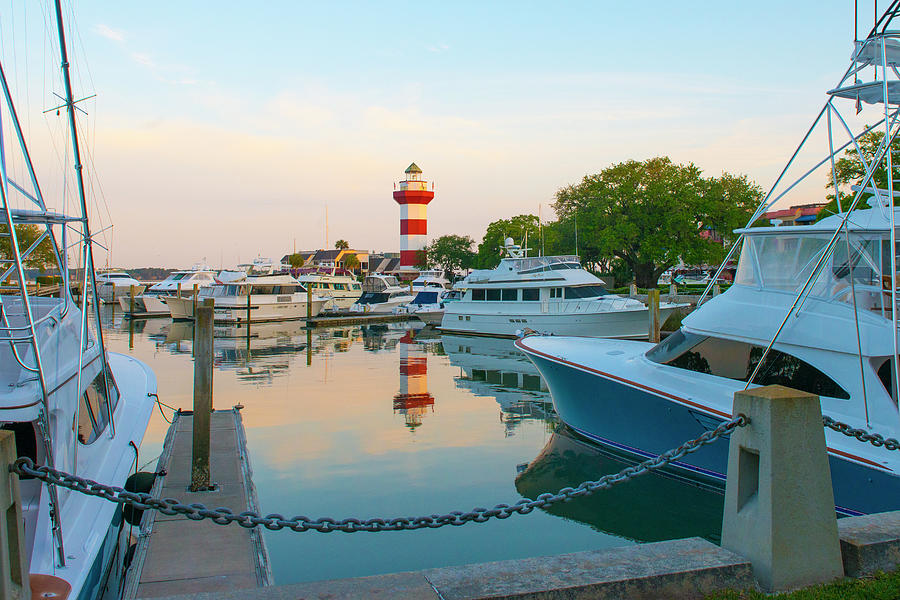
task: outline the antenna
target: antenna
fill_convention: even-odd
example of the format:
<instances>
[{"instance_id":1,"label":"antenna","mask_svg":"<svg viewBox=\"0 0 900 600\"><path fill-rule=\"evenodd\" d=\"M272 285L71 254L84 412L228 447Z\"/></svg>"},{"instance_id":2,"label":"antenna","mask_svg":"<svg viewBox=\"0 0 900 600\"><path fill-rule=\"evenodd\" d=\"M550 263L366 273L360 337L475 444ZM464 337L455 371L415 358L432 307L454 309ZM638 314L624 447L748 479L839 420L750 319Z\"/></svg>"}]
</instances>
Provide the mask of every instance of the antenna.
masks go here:
<instances>
[{"instance_id":1,"label":"antenna","mask_svg":"<svg viewBox=\"0 0 900 600\"><path fill-rule=\"evenodd\" d=\"M544 256L545 252L544 245L544 240L542 224L542 204L539 204L539 231L541 244L541 248L540 255Z\"/></svg>"},{"instance_id":2,"label":"antenna","mask_svg":"<svg viewBox=\"0 0 900 600\"><path fill-rule=\"evenodd\" d=\"M574 213L575 236L575 255L578 256L578 236L577 213L577 208L576 206Z\"/></svg>"}]
</instances>

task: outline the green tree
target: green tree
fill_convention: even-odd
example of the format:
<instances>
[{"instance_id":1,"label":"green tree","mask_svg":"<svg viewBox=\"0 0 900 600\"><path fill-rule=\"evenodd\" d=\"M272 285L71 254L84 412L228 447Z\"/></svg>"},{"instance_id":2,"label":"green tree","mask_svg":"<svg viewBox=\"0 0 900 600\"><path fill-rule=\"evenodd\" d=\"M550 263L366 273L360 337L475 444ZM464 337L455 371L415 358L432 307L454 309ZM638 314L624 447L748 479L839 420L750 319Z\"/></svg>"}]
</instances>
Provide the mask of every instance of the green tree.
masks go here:
<instances>
[{"instance_id":1,"label":"green tree","mask_svg":"<svg viewBox=\"0 0 900 600\"><path fill-rule=\"evenodd\" d=\"M49 265L55 264L56 258L52 243L48 237L42 241L23 261L25 267L30 268L42 269ZM44 230L37 225L28 224L15 226L20 253L24 253L40 236ZM10 260L13 258L10 238L3 235L9 231L5 225L0 225L0 259Z\"/></svg>"},{"instance_id":2,"label":"green tree","mask_svg":"<svg viewBox=\"0 0 900 600\"><path fill-rule=\"evenodd\" d=\"M304 263L304 259L302 255L298 253L293 253L288 258L288 262L292 268L298 268L302 267Z\"/></svg>"},{"instance_id":3,"label":"green tree","mask_svg":"<svg viewBox=\"0 0 900 600\"><path fill-rule=\"evenodd\" d=\"M503 255L504 240L511 237L516 244L524 245L527 237L528 245L533 248L540 246L540 229L537 215L526 215L514 216L510 219L501 219L490 223L482 241L478 246L477 255L475 262L476 266L487 269L496 267ZM537 255L537 251L529 254Z\"/></svg>"},{"instance_id":4,"label":"green tree","mask_svg":"<svg viewBox=\"0 0 900 600\"><path fill-rule=\"evenodd\" d=\"M850 187L860 185L865 178L865 167L856 148L852 146L835 163L834 177L829 168L826 177L826 188L833 191L826 197L830 200L818 215L818 220L838 213L837 200L834 193L834 180L836 178L841 197L841 208L846 211L856 193ZM871 163L884 139L884 131L874 129L857 140L865 162ZM875 169L869 185L873 183L878 189L888 190L887 168L883 159ZM900 149L894 145L891 152L894 187L895 191L899 186L897 182L900 181ZM873 194L864 193L856 208L870 208L866 202ZM894 198L894 205L898 205L898 200Z\"/></svg>"},{"instance_id":5,"label":"green tree","mask_svg":"<svg viewBox=\"0 0 900 600\"><path fill-rule=\"evenodd\" d=\"M426 248L425 254L427 265L432 265L441 268L447 273L448 277L452 277L456 272L473 268L477 254L473 251L474 241L471 237L450 234L439 237L432 241Z\"/></svg>"},{"instance_id":6,"label":"green tree","mask_svg":"<svg viewBox=\"0 0 900 600\"><path fill-rule=\"evenodd\" d=\"M585 176L580 184L564 187L557 192L554 207L563 231L570 222L573 235L575 219L578 224L578 252L588 262L618 258L633 272L639 287L654 287L661 272L678 263L679 258L690 265L716 261L722 256L722 244L708 240L701 233L704 229L728 235L732 229L743 225L762 194L761 189L744 177L725 174L718 178L705 179L697 166L674 164L668 157L656 157L641 162L633 160L612 165L597 174Z\"/></svg>"},{"instance_id":7,"label":"green tree","mask_svg":"<svg viewBox=\"0 0 900 600\"><path fill-rule=\"evenodd\" d=\"M339 250L347 249L349 248L349 244L346 240L340 239L335 242L335 249L341 249Z\"/></svg>"},{"instance_id":8,"label":"green tree","mask_svg":"<svg viewBox=\"0 0 900 600\"><path fill-rule=\"evenodd\" d=\"M353 271L359 268L360 264L358 257L355 253L345 255L343 262L343 267L348 270Z\"/></svg>"}]
</instances>

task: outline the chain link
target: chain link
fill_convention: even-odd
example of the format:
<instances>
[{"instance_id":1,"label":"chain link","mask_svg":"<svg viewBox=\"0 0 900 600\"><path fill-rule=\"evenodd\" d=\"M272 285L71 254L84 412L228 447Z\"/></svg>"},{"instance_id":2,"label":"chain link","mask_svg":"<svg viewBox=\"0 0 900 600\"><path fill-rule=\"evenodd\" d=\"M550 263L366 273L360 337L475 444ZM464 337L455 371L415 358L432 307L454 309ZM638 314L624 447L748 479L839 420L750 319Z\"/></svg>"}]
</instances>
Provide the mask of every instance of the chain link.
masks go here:
<instances>
[{"instance_id":1,"label":"chain link","mask_svg":"<svg viewBox=\"0 0 900 600\"><path fill-rule=\"evenodd\" d=\"M824 426L841 433L849 437L853 437L862 442L868 442L877 447L883 447L888 450L894 451L900 449L900 441L894 438L886 438L881 435L876 433L870 434L866 430L858 428L853 428L849 425L845 423L837 421L827 416L823 416L823 422Z\"/></svg>"},{"instance_id":2,"label":"chain link","mask_svg":"<svg viewBox=\"0 0 900 600\"><path fill-rule=\"evenodd\" d=\"M350 533L361 531L374 532L439 528L447 525L460 526L470 522L482 523L492 518L504 519L516 514L527 514L538 508L592 494L598 490L607 489L653 470L661 468L749 423L749 419L742 414L657 457L593 481L587 481L574 488L569 487L559 490L556 494L544 493L533 499L524 498L512 505L499 504L490 509L475 508L468 512L455 511L448 514L386 519L376 518L364 520L350 518L339 521L328 517L316 519L298 515L288 520L281 514L260 515L250 510L236 514L227 508L221 507L211 509L199 503L184 504L173 498L157 499L146 493L130 492L119 487L105 485L44 466L36 467L29 457L20 457L9 468L10 472L34 477L48 483L123 505L130 505L139 510L156 510L166 515L181 514L192 520L209 519L220 525L235 523L246 528L263 527L275 531L287 528L296 532L311 531L325 532L340 531Z\"/></svg>"}]
</instances>

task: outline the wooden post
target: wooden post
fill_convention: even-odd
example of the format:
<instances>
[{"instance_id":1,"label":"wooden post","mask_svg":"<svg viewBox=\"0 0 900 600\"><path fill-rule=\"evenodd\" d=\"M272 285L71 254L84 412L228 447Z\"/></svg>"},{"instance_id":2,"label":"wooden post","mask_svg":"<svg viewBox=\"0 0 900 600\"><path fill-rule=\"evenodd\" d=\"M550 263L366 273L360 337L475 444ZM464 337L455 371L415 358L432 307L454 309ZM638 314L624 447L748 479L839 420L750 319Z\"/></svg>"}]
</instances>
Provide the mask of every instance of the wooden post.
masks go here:
<instances>
[{"instance_id":1,"label":"wooden post","mask_svg":"<svg viewBox=\"0 0 900 600\"><path fill-rule=\"evenodd\" d=\"M306 350L306 354L307 366L310 366L312 363L312 330L308 323L307 325L306 336L306 341L307 345Z\"/></svg>"},{"instance_id":2,"label":"wooden post","mask_svg":"<svg viewBox=\"0 0 900 600\"><path fill-rule=\"evenodd\" d=\"M131 283L129 291L129 311L133 319L135 308L135 287Z\"/></svg>"},{"instance_id":3,"label":"wooden post","mask_svg":"<svg viewBox=\"0 0 900 600\"><path fill-rule=\"evenodd\" d=\"M5 518L0 519L0 597L6 599L23 600L32 598L29 581L28 560L26 555L25 540L18 476L7 471L7 466L15 461L17 457L14 432L9 431L0 431L0 509Z\"/></svg>"},{"instance_id":4,"label":"wooden post","mask_svg":"<svg viewBox=\"0 0 900 600\"><path fill-rule=\"evenodd\" d=\"M312 289L311 285L307 285L307 290L306 288L307 294L307 320L310 320L312 317Z\"/></svg>"},{"instance_id":5,"label":"wooden post","mask_svg":"<svg viewBox=\"0 0 900 600\"><path fill-rule=\"evenodd\" d=\"M720 285L717 281L713 286L712 293L713 296L717 296L721 293L721 289Z\"/></svg>"},{"instance_id":6,"label":"wooden post","mask_svg":"<svg viewBox=\"0 0 900 600\"><path fill-rule=\"evenodd\" d=\"M192 309L192 317L196 318L196 313L198 298L198 284L194 283L193 286Z\"/></svg>"},{"instance_id":7,"label":"wooden post","mask_svg":"<svg viewBox=\"0 0 900 600\"><path fill-rule=\"evenodd\" d=\"M637 296L638 290L637 286L635 282L632 282L629 287L629 295L635 297L633 296Z\"/></svg>"},{"instance_id":8,"label":"wooden post","mask_svg":"<svg viewBox=\"0 0 900 600\"><path fill-rule=\"evenodd\" d=\"M210 298L205 300L202 306L197 309L194 332L194 384L193 407L193 429L191 491L204 491L210 489L210 421L212 409L213 371L213 330L214 300Z\"/></svg>"},{"instance_id":9,"label":"wooden post","mask_svg":"<svg viewBox=\"0 0 900 600\"><path fill-rule=\"evenodd\" d=\"M177 285L177 295L176 293L177 298L181 298L182 296L182 284L179 282Z\"/></svg>"},{"instance_id":10,"label":"wooden post","mask_svg":"<svg viewBox=\"0 0 900 600\"><path fill-rule=\"evenodd\" d=\"M249 329L251 319L251 296L252 286L248 285L247 288L247 309L246 321Z\"/></svg>"},{"instance_id":11,"label":"wooden post","mask_svg":"<svg viewBox=\"0 0 900 600\"><path fill-rule=\"evenodd\" d=\"M650 289L648 292L649 325L648 340L652 343L658 343L660 340L660 293L659 289Z\"/></svg>"}]
</instances>

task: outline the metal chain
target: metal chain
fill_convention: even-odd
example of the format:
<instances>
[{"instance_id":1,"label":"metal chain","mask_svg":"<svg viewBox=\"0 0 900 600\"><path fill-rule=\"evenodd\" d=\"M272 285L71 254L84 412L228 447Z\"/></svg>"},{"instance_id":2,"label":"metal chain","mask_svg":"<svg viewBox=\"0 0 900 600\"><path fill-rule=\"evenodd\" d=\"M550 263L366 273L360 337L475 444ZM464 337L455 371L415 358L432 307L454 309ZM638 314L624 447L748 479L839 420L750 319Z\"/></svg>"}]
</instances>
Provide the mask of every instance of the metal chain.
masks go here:
<instances>
[{"instance_id":1,"label":"metal chain","mask_svg":"<svg viewBox=\"0 0 900 600\"><path fill-rule=\"evenodd\" d=\"M853 437L862 442L868 442L877 447L883 447L889 450L894 451L900 449L900 441L894 438L886 438L881 435L876 433L870 434L866 430L858 428L853 428L849 425L845 423L837 421L827 416L823 416L823 422L824 426L841 433L849 437Z\"/></svg>"},{"instance_id":2,"label":"metal chain","mask_svg":"<svg viewBox=\"0 0 900 600\"><path fill-rule=\"evenodd\" d=\"M44 466L36 467L29 457L20 457L9 468L10 472L33 477L48 483L124 505L130 505L139 510L157 510L166 515L181 514L192 520L210 519L221 526L236 523L245 528L262 526L275 531L287 528L297 532L312 530L322 532L392 531L442 527L446 525L460 526L470 522L482 523L492 518L504 519L516 514L528 514L536 508L542 508L555 503L589 495L667 465L728 434L736 428L749 424L749 419L741 414L711 430L706 431L698 437L654 458L593 481L585 482L574 488L563 488L555 494L545 493L534 499L523 498L513 505L499 504L491 509L475 508L468 512L455 511L448 514L387 519L375 518L364 520L350 518L338 521L329 517L314 519L300 515L289 519L279 514L260 515L249 510L235 515L230 509L222 507L211 509L199 503L184 504L173 498L157 499L146 493L129 492L119 487L105 485Z\"/></svg>"}]
</instances>

